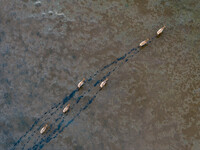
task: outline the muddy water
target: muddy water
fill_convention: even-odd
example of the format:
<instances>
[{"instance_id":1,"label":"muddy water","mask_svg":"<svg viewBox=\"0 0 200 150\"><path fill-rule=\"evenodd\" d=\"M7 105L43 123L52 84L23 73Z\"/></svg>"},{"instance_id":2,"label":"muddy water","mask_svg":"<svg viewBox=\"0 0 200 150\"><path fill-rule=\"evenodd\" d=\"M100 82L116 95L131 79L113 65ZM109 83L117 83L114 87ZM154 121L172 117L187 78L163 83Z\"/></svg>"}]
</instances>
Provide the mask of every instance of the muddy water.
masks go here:
<instances>
[{"instance_id":1,"label":"muddy water","mask_svg":"<svg viewBox=\"0 0 200 150\"><path fill-rule=\"evenodd\" d=\"M200 4L198 0L193 1L183 0L177 2L170 0L165 1L141 0L92 1L88 0L81 1L67 0L46 0L42 1L32 0L10 0L0 0L0 126L0 149L46 149L50 150L61 149L81 149L148 150L199 150L200 144L200 48L200 16ZM142 49L138 48L138 43L147 38L151 38L150 44ZM164 32L159 38L155 37L155 32L164 25L168 26ZM39 130L45 123L50 125L45 135L39 135ZM87 80L82 89L77 90L76 85L84 76ZM108 84L103 89L99 90L99 83L107 77L109 78ZM67 114L63 115L62 110L70 102L71 108Z\"/></svg>"}]
</instances>

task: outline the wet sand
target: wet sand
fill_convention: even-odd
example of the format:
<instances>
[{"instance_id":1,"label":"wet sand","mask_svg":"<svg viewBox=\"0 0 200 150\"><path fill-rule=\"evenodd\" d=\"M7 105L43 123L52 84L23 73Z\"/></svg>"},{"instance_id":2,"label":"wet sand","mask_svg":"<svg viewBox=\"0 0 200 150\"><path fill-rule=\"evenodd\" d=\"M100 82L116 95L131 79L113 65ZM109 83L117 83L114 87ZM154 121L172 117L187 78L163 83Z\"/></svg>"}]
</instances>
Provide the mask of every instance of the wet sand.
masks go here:
<instances>
[{"instance_id":1,"label":"wet sand","mask_svg":"<svg viewBox=\"0 0 200 150\"><path fill-rule=\"evenodd\" d=\"M40 3L35 0L10 1L0 0L0 121L0 149L46 149L50 150L61 149L91 150L95 149L134 150L198 150L200 146L200 67L200 32L199 28L200 22L200 2L183 0L179 2L169 1L148 1L144 0L124 1L103 1L99 2L87 0L83 1L45 0ZM157 30L164 25L168 26L160 37L153 38L149 44L142 49L137 48L140 42L148 38L155 37ZM43 136L38 132L46 122L51 126ZM110 78L107 84L101 91L98 84L106 77ZM84 77L88 80L79 91L75 88ZM63 115L62 110L68 103L72 104L70 110L67 114Z\"/></svg>"}]
</instances>

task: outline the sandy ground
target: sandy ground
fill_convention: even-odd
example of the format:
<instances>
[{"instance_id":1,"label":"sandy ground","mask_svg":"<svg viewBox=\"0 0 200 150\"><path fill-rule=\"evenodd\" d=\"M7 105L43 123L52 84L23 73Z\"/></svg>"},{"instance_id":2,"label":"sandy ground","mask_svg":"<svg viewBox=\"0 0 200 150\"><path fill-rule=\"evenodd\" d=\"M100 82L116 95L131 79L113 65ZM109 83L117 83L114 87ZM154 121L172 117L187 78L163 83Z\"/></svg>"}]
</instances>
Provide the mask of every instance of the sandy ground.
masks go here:
<instances>
[{"instance_id":1,"label":"sandy ground","mask_svg":"<svg viewBox=\"0 0 200 150\"><path fill-rule=\"evenodd\" d=\"M100 1L88 0L45 0L41 1L33 0L0 0L0 149L34 149L57 150L61 149L78 150L178 150L199 150L200 144L200 32L200 4L199 0L182 0L177 2L173 0L159 1L149 0L104 0ZM144 48L137 50L129 51L133 48L136 48L141 41L155 36L157 30L164 25L168 26L164 32L159 38L155 38ZM108 76L108 84L101 90L94 84ZM39 130L45 123L49 123L49 129L44 135L40 135ZM71 109L66 115L62 115L62 109L68 102L72 105ZM77 91L76 86L84 76L87 80L83 88ZM117 61L107 67L103 67L113 62Z\"/></svg>"}]
</instances>

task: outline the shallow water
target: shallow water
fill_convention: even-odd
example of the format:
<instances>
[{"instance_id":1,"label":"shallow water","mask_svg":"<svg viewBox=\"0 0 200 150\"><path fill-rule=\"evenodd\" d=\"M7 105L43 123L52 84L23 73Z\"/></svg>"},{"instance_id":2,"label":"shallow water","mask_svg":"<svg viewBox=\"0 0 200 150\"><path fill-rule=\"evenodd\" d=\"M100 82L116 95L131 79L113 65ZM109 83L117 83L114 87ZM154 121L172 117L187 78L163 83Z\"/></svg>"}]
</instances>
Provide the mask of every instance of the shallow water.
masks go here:
<instances>
[{"instance_id":1,"label":"shallow water","mask_svg":"<svg viewBox=\"0 0 200 150\"><path fill-rule=\"evenodd\" d=\"M84 149L147 150L199 150L200 144L200 55L200 16L200 2L188 0L174 1L170 0L164 1L143 0L125 1L93 1L87 0L81 1L67 0L45 0L40 3L36 0L10 0L0 0L0 126L0 149L46 149L50 150L59 149ZM150 43L142 49L138 48L138 44L143 40L151 37ZM44 135L40 135L39 130L46 122L50 125L49 129ZM76 86L84 76L87 80L83 88L77 91ZM161 36L155 38L156 31L164 25L168 26ZM107 77L109 78L108 84L103 89L99 91L99 83ZM63 115L62 110L70 102L71 108L67 114Z\"/></svg>"}]
</instances>

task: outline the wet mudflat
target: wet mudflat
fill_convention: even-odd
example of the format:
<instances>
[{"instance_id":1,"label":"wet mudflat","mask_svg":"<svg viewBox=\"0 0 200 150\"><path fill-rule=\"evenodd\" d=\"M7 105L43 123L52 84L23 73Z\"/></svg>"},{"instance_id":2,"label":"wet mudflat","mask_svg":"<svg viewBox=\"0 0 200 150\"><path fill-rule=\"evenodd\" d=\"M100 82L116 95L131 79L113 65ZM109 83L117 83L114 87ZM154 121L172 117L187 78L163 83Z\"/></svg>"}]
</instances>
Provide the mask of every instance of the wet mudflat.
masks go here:
<instances>
[{"instance_id":1,"label":"wet mudflat","mask_svg":"<svg viewBox=\"0 0 200 150\"><path fill-rule=\"evenodd\" d=\"M148 150L198 150L200 146L200 48L200 32L199 28L200 22L200 2L183 0L178 3L170 0L164 1L141 0L127 1L103 1L99 2L88 0L83 1L63 0L46 0L42 1L32 0L10 0L0 0L0 126L0 149L75 149L79 150L83 149ZM155 38L156 31L164 25L168 26L160 38ZM151 42L145 47L141 49L137 48L140 42L151 37ZM107 85L99 91L99 83L107 77L109 78ZM85 77L87 82L80 90L76 89L77 84ZM49 128L45 134L41 135L39 131L48 122ZM70 102L71 108L67 114L63 114L62 110Z\"/></svg>"}]
</instances>

